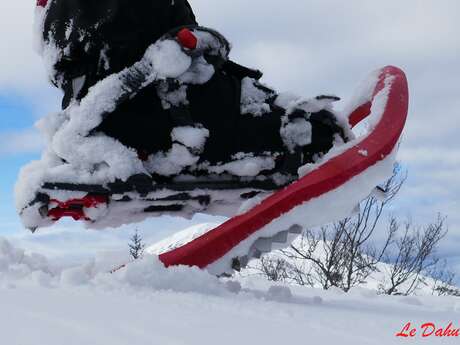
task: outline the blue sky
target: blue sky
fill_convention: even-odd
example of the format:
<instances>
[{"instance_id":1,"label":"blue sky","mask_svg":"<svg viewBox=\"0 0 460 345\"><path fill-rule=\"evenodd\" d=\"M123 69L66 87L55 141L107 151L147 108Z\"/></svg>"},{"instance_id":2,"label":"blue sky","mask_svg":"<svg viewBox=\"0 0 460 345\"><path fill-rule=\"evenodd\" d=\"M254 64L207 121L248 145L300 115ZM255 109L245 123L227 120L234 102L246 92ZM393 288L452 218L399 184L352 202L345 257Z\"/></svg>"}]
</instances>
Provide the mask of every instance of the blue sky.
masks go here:
<instances>
[{"instance_id":1,"label":"blue sky","mask_svg":"<svg viewBox=\"0 0 460 345\"><path fill-rule=\"evenodd\" d=\"M425 0L387 0L383 2L366 1L314 0L310 1L236 0L190 0L201 24L218 29L233 42L232 58L242 63L262 69L265 73L264 81L280 90L287 90L308 96L328 92L347 98L358 81L374 69L390 64L400 66L407 72L411 90L410 116L399 157L409 173L409 179L392 211L422 224L434 219L438 211L447 216L450 232L439 254L447 257L460 274L460 177L459 117L460 101L458 79L460 68L460 26L458 22L460 3L456 0L433 1ZM2 2L0 10L0 38L4 45L0 57L0 161L2 169L0 177L0 235L23 240L23 244L33 247L33 240L21 229L13 205L13 187L18 170L24 163L38 157L43 145L39 135L33 128L34 122L48 112L59 110L60 94L49 85L40 58L32 49L32 33L34 0ZM141 229L156 231L155 239L188 225L187 221L167 219L153 220L142 225ZM81 236L103 245L110 235L81 235L81 229L67 223L55 229L55 234L63 234L68 226L75 241ZM155 230L167 227L168 231ZM200 217L192 222L203 221Z\"/></svg>"}]
</instances>

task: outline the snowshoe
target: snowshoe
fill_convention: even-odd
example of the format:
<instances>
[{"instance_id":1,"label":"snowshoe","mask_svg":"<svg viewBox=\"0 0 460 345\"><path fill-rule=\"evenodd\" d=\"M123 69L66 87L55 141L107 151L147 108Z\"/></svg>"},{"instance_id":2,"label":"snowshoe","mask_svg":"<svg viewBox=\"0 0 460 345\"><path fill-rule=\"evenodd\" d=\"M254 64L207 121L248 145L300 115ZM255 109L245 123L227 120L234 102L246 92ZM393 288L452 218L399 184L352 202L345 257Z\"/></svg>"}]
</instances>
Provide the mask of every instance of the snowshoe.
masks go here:
<instances>
[{"instance_id":1,"label":"snowshoe","mask_svg":"<svg viewBox=\"0 0 460 345\"><path fill-rule=\"evenodd\" d=\"M33 229L50 225L66 216L85 221L92 228L112 227L139 221L152 215L175 214L186 216L199 212L234 216L229 221L186 244L159 256L165 266L178 265L198 266L218 275L243 267L251 257L257 257L279 246L285 245L304 228L325 224L348 216L359 202L368 196L376 186L391 175L399 139L405 124L408 107L408 89L404 73L393 66L375 72L342 114L332 111L333 96L321 96L308 100L278 94L258 81L261 74L228 61L229 44L221 35L210 29L192 26L173 30L148 48L143 58L129 67L104 77L90 87L86 78L76 77L64 85L69 91L66 110L43 119L39 124L48 139L48 146L40 161L34 162L22 170L16 189L17 208L26 227ZM193 97L214 88L212 82L216 76L224 78L229 74L238 80L238 116L250 115L247 124L257 123L261 133L278 133L266 136L275 140L252 140L250 136L260 139L258 131L235 130L225 134L226 116L209 121L195 117ZM151 140L162 145L151 146L133 135L124 137L123 123L113 122L118 111L149 88L154 88L161 105L157 111L167 110L172 119L162 123L171 130L157 132L151 137L162 136L162 140ZM350 129L368 117L367 133L356 138ZM238 145L225 145L233 137L237 137Z\"/></svg>"}]
</instances>

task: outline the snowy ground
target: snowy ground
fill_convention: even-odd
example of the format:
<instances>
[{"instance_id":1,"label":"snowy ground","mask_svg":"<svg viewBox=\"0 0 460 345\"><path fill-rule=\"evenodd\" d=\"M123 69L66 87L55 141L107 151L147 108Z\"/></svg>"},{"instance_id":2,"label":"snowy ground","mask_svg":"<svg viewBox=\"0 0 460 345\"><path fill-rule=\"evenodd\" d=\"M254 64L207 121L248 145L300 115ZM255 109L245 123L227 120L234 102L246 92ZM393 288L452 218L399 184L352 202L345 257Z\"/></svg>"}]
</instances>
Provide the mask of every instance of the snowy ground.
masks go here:
<instances>
[{"instance_id":1,"label":"snowy ground","mask_svg":"<svg viewBox=\"0 0 460 345\"><path fill-rule=\"evenodd\" d=\"M14 345L43 344L53 345L72 344L110 344L114 345L139 344L284 344L288 343L323 344L398 344L403 341L394 336L409 320L419 325L429 321L444 325L459 319L460 303L449 299L382 298L365 292L345 296L338 293L329 293L313 290L294 291L293 297L288 299L272 294L249 292L219 296L193 292L160 291L149 288L122 288L108 289L95 286L50 288L36 287L1 288L0 299L1 310L0 315L2 343ZM458 343L455 339L418 339L419 343Z\"/></svg>"},{"instance_id":2,"label":"snowy ground","mask_svg":"<svg viewBox=\"0 0 460 345\"><path fill-rule=\"evenodd\" d=\"M411 343L458 344L458 338L421 337L421 330L413 340L403 339L395 336L409 321L417 328L428 321L444 328L452 321L455 327L460 327L460 299L451 297L386 297L365 289L356 289L348 295L338 291L326 291L294 286L275 285L256 277L238 278L238 281L221 281L205 272L185 268L165 269L151 256L113 274L106 273L113 261L104 254L72 268L61 268L53 260L23 252L5 241L0 239L0 324L1 344L15 345L44 344L48 345L97 344L105 345L178 344L317 344L390 344Z\"/></svg>"}]
</instances>

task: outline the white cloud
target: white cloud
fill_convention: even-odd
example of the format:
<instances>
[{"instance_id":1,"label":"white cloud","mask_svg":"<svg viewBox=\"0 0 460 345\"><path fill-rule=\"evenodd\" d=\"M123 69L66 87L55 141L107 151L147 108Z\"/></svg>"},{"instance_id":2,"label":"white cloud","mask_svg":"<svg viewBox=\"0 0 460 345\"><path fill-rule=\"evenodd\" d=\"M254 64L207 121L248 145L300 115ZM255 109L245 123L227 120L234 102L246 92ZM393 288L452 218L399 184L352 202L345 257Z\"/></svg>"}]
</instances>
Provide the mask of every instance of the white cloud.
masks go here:
<instances>
[{"instance_id":1,"label":"white cloud","mask_svg":"<svg viewBox=\"0 0 460 345\"><path fill-rule=\"evenodd\" d=\"M0 90L3 88L14 88L22 91L44 86L46 82L45 74L44 74L40 57L33 51L33 18L36 0L22 0L20 1L2 1L0 5L0 41L2 45L0 56Z\"/></svg>"},{"instance_id":2,"label":"white cloud","mask_svg":"<svg viewBox=\"0 0 460 345\"><path fill-rule=\"evenodd\" d=\"M44 145L44 141L42 137L36 129L32 128L31 129L19 130L18 131L0 132L0 155L7 155L29 153L38 153L43 149Z\"/></svg>"},{"instance_id":3,"label":"white cloud","mask_svg":"<svg viewBox=\"0 0 460 345\"><path fill-rule=\"evenodd\" d=\"M460 148L453 147L431 146L405 147L403 142L403 144L399 154L399 158L403 161L407 163L428 164L438 164L442 163L443 165L454 166L460 167Z\"/></svg>"}]
</instances>

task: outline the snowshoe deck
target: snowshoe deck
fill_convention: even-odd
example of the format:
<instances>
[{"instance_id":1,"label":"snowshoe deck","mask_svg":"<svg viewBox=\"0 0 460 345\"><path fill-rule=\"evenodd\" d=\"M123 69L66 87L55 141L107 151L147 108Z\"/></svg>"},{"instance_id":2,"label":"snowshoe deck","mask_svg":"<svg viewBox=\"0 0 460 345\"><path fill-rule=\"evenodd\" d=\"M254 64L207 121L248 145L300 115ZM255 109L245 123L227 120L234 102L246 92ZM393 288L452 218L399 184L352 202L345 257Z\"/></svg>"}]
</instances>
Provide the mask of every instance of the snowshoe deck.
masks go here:
<instances>
[{"instance_id":1,"label":"snowshoe deck","mask_svg":"<svg viewBox=\"0 0 460 345\"><path fill-rule=\"evenodd\" d=\"M280 189L283 185L268 176L261 178L247 178L243 179L228 175L212 175L204 177L180 176L173 179L164 178L160 181L150 176L141 174L133 176L126 181L117 181L101 185L89 184L55 183L48 182L43 184L36 198L29 206L26 212L33 212L37 210L44 222L56 222L65 217L70 217L77 221L85 221L91 223L96 228L103 228L107 226L116 226L124 223L120 218L121 213L127 216L137 213L139 218L157 215L171 214L185 216L190 216L198 212L204 212L221 215L230 216L237 212L242 203L257 196L263 196ZM116 209L117 221L113 222L109 213L114 214Z\"/></svg>"}]
</instances>

